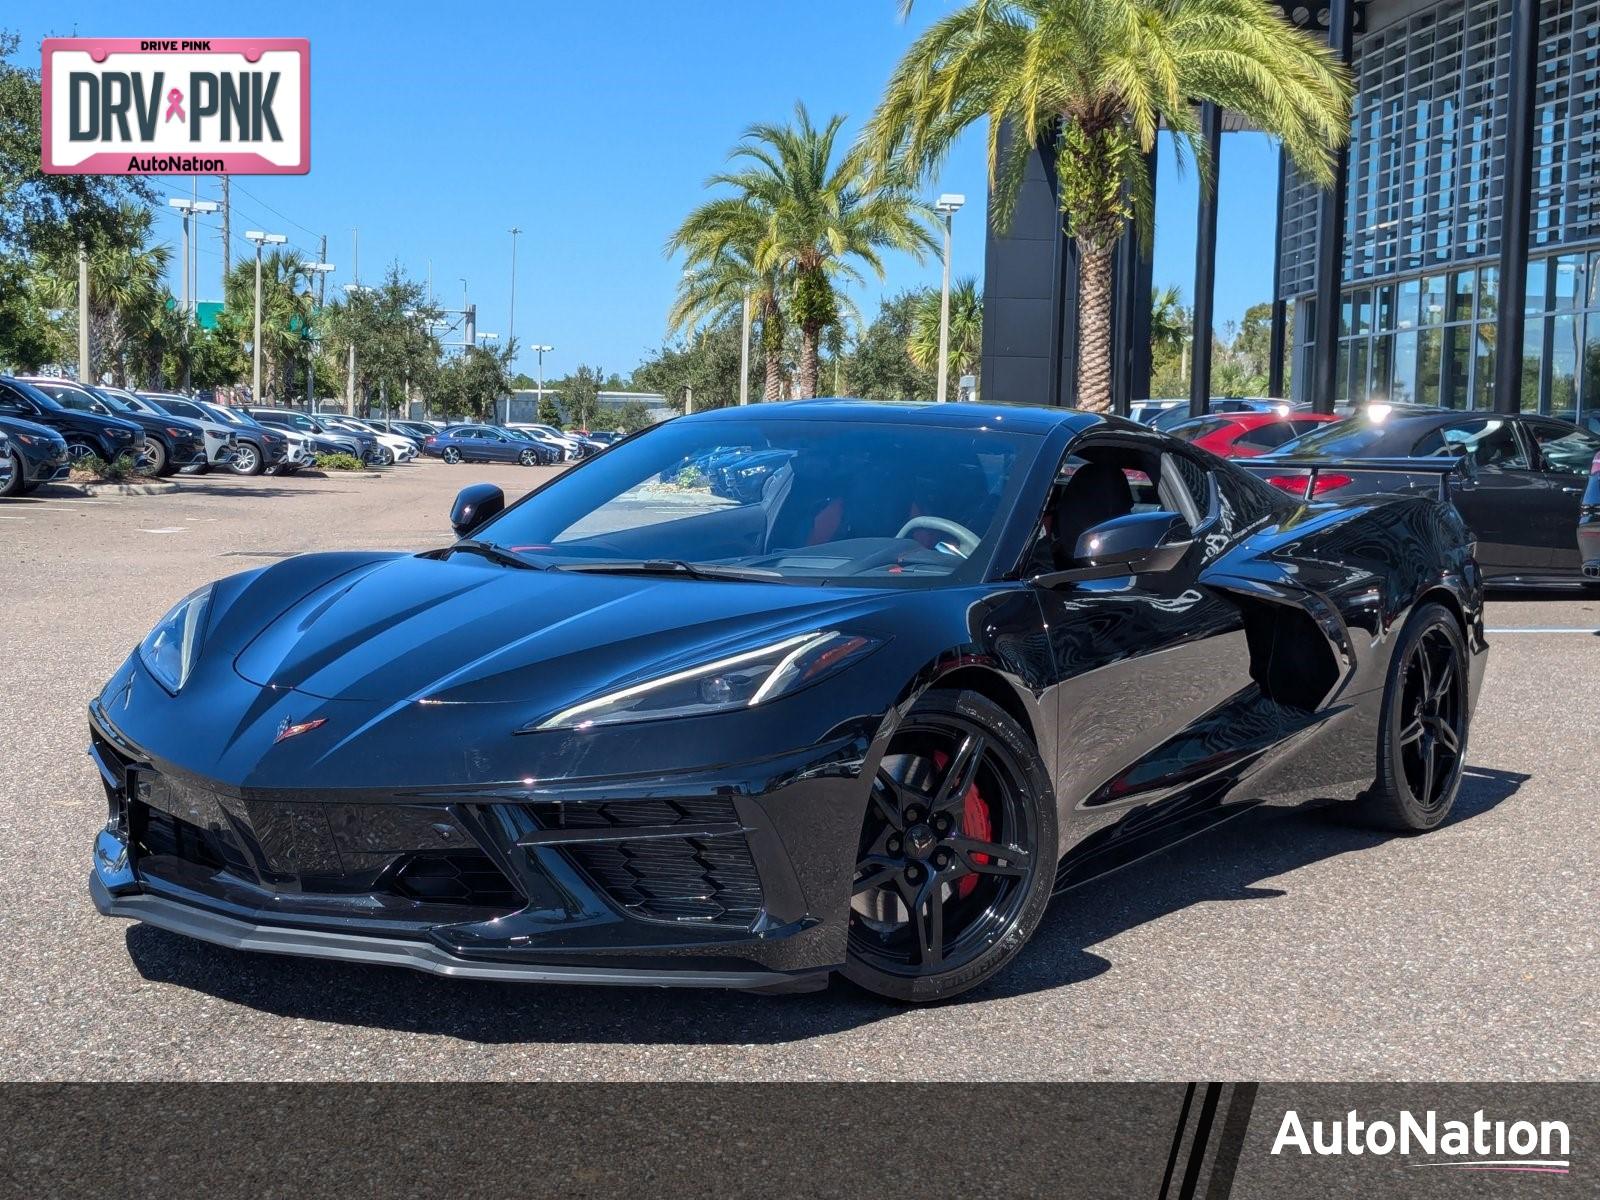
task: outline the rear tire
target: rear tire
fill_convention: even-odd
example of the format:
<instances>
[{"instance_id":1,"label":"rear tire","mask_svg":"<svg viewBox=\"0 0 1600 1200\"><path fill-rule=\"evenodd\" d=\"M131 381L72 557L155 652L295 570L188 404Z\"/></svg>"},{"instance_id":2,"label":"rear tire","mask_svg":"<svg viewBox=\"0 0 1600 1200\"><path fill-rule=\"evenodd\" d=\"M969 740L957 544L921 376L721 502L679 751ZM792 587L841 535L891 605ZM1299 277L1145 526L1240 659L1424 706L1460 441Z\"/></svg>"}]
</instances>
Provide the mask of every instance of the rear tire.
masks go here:
<instances>
[{"instance_id":1,"label":"rear tire","mask_svg":"<svg viewBox=\"0 0 1600 1200\"><path fill-rule=\"evenodd\" d=\"M1468 720L1467 654L1464 635L1456 615L1442 604L1428 603L1413 613L1404 627L1389 666L1382 705L1375 785L1360 800L1360 813L1370 823L1393 831L1416 833L1434 829L1448 817L1459 791L1467 750Z\"/></svg>"},{"instance_id":2,"label":"rear tire","mask_svg":"<svg viewBox=\"0 0 1600 1200\"><path fill-rule=\"evenodd\" d=\"M1038 926L1051 896L1057 865L1057 807L1048 774L1028 734L1010 715L978 692L939 689L918 700L893 737L868 797L847 919L849 928L844 976L868 991L900 1002L921 1003L947 999L989 980L1017 955Z\"/></svg>"},{"instance_id":3,"label":"rear tire","mask_svg":"<svg viewBox=\"0 0 1600 1200\"><path fill-rule=\"evenodd\" d=\"M442 461L448 464L453 465L459 464L462 460L461 452L456 447L446 447L441 455Z\"/></svg>"}]
</instances>

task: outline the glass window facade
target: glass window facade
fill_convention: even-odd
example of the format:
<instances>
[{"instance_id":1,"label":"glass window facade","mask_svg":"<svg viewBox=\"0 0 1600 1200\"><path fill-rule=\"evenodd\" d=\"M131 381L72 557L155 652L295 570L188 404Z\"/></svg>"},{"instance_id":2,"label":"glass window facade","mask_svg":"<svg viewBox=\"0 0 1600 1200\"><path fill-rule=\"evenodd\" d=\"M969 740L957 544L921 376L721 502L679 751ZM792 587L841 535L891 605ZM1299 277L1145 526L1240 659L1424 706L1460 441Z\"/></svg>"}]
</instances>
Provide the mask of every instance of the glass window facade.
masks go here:
<instances>
[{"instance_id":1,"label":"glass window facade","mask_svg":"<svg viewBox=\"0 0 1600 1200\"><path fill-rule=\"evenodd\" d=\"M1358 82L1350 150L1337 402L1383 399L1478 409L1494 405L1497 320L1503 303L1498 275L1510 40L1511 0L1450 0L1423 6L1374 0L1366 8L1367 31L1356 38L1353 68ZM1541 0L1535 90L1530 267L1526 295L1510 299L1526 320L1520 407L1573 419L1600 416L1600 0ZM1314 308L1317 191L1291 170L1286 183L1279 295L1300 301L1293 339L1296 383L1310 378L1310 314Z\"/></svg>"}]
</instances>

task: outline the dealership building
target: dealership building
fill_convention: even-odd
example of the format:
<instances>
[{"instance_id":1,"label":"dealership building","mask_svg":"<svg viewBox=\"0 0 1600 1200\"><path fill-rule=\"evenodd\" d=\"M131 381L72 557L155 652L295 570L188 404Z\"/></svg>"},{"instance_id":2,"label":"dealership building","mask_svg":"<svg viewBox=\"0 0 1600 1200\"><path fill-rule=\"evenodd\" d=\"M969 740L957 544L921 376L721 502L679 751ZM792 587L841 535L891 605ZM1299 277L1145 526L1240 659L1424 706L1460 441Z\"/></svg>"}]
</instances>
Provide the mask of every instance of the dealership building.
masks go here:
<instances>
[{"instance_id":1,"label":"dealership building","mask_svg":"<svg viewBox=\"0 0 1600 1200\"><path fill-rule=\"evenodd\" d=\"M1600 413L1600 177L1600 0L1334 0L1279 5L1293 24L1321 31L1350 64L1357 84L1350 142L1339 157L1339 186L1319 190L1287 167L1260 183L1276 191L1273 393L1290 395L1328 411L1337 403L1390 399L1458 407L1538 410L1572 418ZM1076 356L1074 247L1062 234L1049 157L1035 153L1011 229L988 232L983 376L985 398L1072 404ZM1148 394L1151 269L1131 236L1119 251L1115 274L1114 394L1119 408ZM1216 214L1210 194L1200 196L1194 296L1196 345L1210 342L1216 257ZM1202 106L1202 125L1225 177L1231 114ZM1194 374L1195 400L1209 395L1209 366L1200 355Z\"/></svg>"}]
</instances>

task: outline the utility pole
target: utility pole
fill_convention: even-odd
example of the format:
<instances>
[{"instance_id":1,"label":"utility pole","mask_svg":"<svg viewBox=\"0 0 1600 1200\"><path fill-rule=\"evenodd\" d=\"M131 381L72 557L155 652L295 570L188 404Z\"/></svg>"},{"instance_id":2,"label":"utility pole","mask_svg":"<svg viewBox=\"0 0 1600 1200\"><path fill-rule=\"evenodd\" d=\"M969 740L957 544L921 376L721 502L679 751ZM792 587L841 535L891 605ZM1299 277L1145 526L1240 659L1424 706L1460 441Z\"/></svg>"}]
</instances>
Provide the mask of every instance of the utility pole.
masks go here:
<instances>
[{"instance_id":1,"label":"utility pole","mask_svg":"<svg viewBox=\"0 0 1600 1200\"><path fill-rule=\"evenodd\" d=\"M223 295L226 300L225 286L231 267L231 221L230 176L221 175L221 194L222 224L221 228Z\"/></svg>"}]
</instances>

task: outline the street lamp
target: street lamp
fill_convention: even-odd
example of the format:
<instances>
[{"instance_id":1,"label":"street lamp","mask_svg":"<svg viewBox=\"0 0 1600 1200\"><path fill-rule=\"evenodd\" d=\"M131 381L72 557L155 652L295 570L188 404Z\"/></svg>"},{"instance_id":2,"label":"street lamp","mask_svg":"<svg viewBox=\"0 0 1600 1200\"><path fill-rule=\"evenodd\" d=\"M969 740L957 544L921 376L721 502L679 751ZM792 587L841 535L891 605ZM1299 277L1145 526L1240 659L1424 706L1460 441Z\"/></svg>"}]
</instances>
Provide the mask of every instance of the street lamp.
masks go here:
<instances>
[{"instance_id":1,"label":"street lamp","mask_svg":"<svg viewBox=\"0 0 1600 1200\"><path fill-rule=\"evenodd\" d=\"M183 232L183 275L182 298L183 311L186 316L191 311L190 285L191 264L190 239L190 224L191 218L219 211L220 205L210 201L198 201L179 197L169 198L169 205L182 214Z\"/></svg>"},{"instance_id":2,"label":"street lamp","mask_svg":"<svg viewBox=\"0 0 1600 1200\"><path fill-rule=\"evenodd\" d=\"M348 348L347 387L347 402L348 414L353 416L355 412L356 348L353 337ZM373 290L358 283L349 283L343 286L348 299L353 299L356 295Z\"/></svg>"},{"instance_id":3,"label":"street lamp","mask_svg":"<svg viewBox=\"0 0 1600 1200\"><path fill-rule=\"evenodd\" d=\"M543 357L546 352L553 352L555 348L547 344L536 344L528 347L537 354L537 398L535 415L537 420L537 405L542 404L544 387L543 382Z\"/></svg>"},{"instance_id":4,"label":"street lamp","mask_svg":"<svg viewBox=\"0 0 1600 1200\"><path fill-rule=\"evenodd\" d=\"M261 330L262 268L261 249L264 244L278 245L286 243L287 235L267 233L256 230L246 231L245 238L255 244L256 250L255 264L253 368L252 399L257 404L261 403Z\"/></svg>"},{"instance_id":5,"label":"street lamp","mask_svg":"<svg viewBox=\"0 0 1600 1200\"><path fill-rule=\"evenodd\" d=\"M517 239L521 232L520 227L513 226L509 231L512 239L511 258L511 277L507 340L511 342L514 338L514 322L516 287L516 269Z\"/></svg>"},{"instance_id":6,"label":"street lamp","mask_svg":"<svg viewBox=\"0 0 1600 1200\"><path fill-rule=\"evenodd\" d=\"M963 194L946 193L939 196L934 209L944 217L944 247L937 390L937 400L944 403L948 397L949 315L952 235L952 217L966 202Z\"/></svg>"},{"instance_id":7,"label":"street lamp","mask_svg":"<svg viewBox=\"0 0 1600 1200\"><path fill-rule=\"evenodd\" d=\"M307 329L307 340L310 345L308 350L307 399L308 409L315 411L315 401L314 371L315 367L315 337L312 331ZM324 276L335 269L334 264L323 262L305 264L304 270L311 276Z\"/></svg>"}]
</instances>

